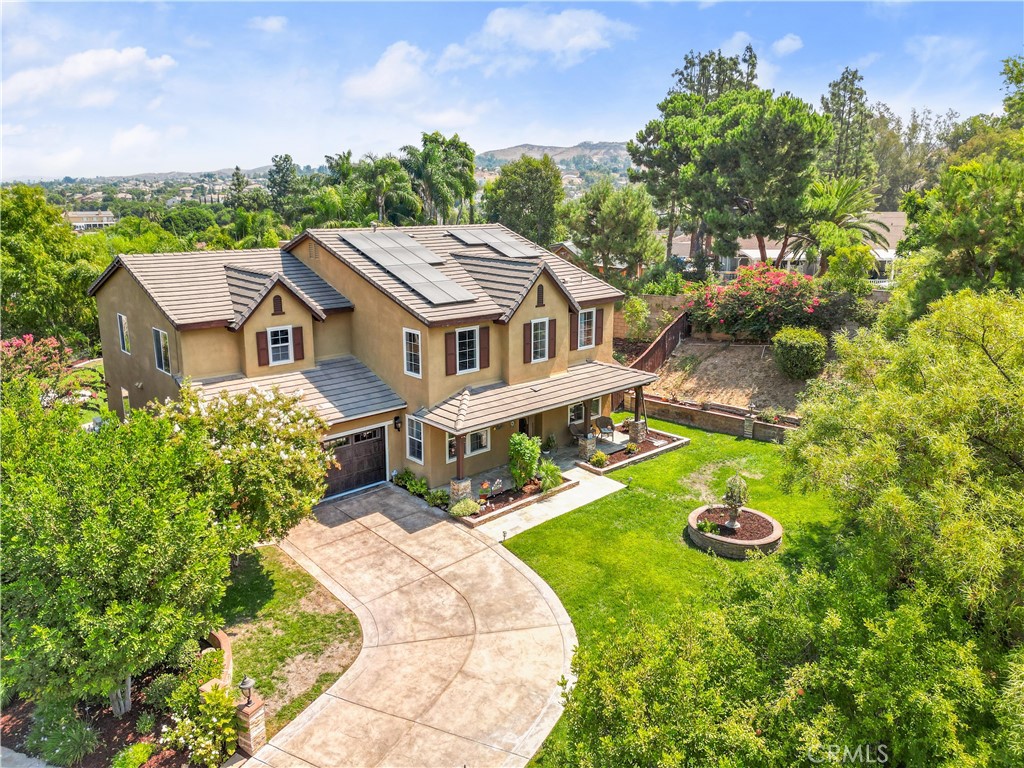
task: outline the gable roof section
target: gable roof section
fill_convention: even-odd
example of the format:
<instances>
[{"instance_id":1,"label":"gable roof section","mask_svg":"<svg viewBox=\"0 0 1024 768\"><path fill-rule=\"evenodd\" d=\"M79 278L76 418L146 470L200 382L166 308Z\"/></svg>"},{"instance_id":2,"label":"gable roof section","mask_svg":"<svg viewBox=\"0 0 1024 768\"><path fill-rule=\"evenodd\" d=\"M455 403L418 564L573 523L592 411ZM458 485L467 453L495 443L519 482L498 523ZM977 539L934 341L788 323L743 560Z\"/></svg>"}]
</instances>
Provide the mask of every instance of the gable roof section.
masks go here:
<instances>
[{"instance_id":1,"label":"gable roof section","mask_svg":"<svg viewBox=\"0 0 1024 768\"><path fill-rule=\"evenodd\" d=\"M276 249L251 249L253 250L119 255L88 290L93 296L119 267L126 269L177 329L203 327L234 327L246 303L262 289L270 290L267 281L275 277L307 305L316 316L352 309L352 302L289 253ZM231 272L233 287L229 286L229 265L235 269Z\"/></svg>"},{"instance_id":2,"label":"gable roof section","mask_svg":"<svg viewBox=\"0 0 1024 768\"><path fill-rule=\"evenodd\" d=\"M239 329L275 286L281 285L306 306L317 319L323 321L326 317L325 311L290 280L279 272L268 273L245 268L237 265L230 264L224 266L229 294L236 317L229 326L232 330Z\"/></svg>"},{"instance_id":3,"label":"gable roof section","mask_svg":"<svg viewBox=\"0 0 1024 768\"><path fill-rule=\"evenodd\" d=\"M546 268L577 308L621 299L624 295L621 291L498 224L459 225L456 230L461 233L496 230L505 241L514 240L537 252L538 256L513 258L484 243L469 245L452 234L452 228L447 226L402 227L400 231L437 256L439 260L435 267L441 275L465 289L473 296L472 300L454 304L433 304L346 241L345 237L373 230L345 229L310 229L284 245L285 250L293 250L308 238L313 240L387 296L427 325L442 326L482 320L505 321L542 271Z\"/></svg>"}]
</instances>

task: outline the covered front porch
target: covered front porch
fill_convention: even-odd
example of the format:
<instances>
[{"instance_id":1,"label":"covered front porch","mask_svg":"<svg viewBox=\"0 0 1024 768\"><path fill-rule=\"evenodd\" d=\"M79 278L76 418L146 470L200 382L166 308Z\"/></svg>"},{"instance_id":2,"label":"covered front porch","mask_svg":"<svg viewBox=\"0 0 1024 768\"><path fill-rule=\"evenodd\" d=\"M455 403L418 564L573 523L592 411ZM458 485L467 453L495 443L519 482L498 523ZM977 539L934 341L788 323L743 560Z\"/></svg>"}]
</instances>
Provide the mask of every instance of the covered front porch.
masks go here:
<instances>
[{"instance_id":1,"label":"covered front porch","mask_svg":"<svg viewBox=\"0 0 1024 768\"><path fill-rule=\"evenodd\" d=\"M525 432L540 439L556 464L568 466L581 455L584 459L598 449L610 454L623 449L632 436L614 432L599 437L595 428L597 417L610 413L611 395L624 390L633 390L636 422L643 424L643 387L658 378L654 374L609 363L588 362L570 368L563 375L512 385L501 384L465 390L435 407L416 414L423 424L443 432L448 446L450 484L453 498L476 494L478 486L472 486L472 475L480 481L501 478L504 488L511 488L506 466L508 438L515 432ZM469 437L487 432L493 461L468 467L467 454L473 455L474 447ZM576 440L569 437L575 433L583 436ZM493 450L500 441L503 450Z\"/></svg>"}]
</instances>

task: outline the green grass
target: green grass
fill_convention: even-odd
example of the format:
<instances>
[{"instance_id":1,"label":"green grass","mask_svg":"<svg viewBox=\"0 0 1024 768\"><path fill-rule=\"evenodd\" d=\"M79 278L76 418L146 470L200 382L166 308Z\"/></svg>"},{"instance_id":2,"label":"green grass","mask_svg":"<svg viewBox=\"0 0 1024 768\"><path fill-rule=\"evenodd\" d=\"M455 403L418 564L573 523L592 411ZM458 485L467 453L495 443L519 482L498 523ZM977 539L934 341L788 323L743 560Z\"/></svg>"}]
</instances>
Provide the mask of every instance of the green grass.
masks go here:
<instances>
[{"instance_id":1,"label":"green grass","mask_svg":"<svg viewBox=\"0 0 1024 768\"><path fill-rule=\"evenodd\" d=\"M681 610L718 605L719 588L732 572L749 566L741 562L717 559L690 546L684 534L688 514L710 494L717 499L724 493L725 481L737 468L747 478L751 506L773 516L784 526L783 552L791 556L815 547L819 537L830 535L835 518L822 494L787 494L780 489L783 466L782 449L777 445L735 438L651 419L652 428L691 438L690 445L609 474L629 487L509 539L505 545L531 567L555 590L572 619L582 646L626 623L632 614L661 623ZM545 748L566 737L561 722L545 743ZM544 766L544 748L532 763Z\"/></svg>"},{"instance_id":2,"label":"green grass","mask_svg":"<svg viewBox=\"0 0 1024 768\"><path fill-rule=\"evenodd\" d=\"M257 689L265 698L275 696L287 683L285 670L289 662L304 653L303 666L314 665L332 644L345 641L358 642L359 624L354 615L340 607L333 598L311 599L319 588L316 581L278 548L269 546L242 555L233 569L221 609L227 628L241 633L232 644L235 685L247 674L257 679ZM272 712L268 706L268 735L272 734L295 716L342 673L338 670L328 670L318 675L312 686L283 702ZM327 612L323 610L325 604L340 609Z\"/></svg>"}]
</instances>

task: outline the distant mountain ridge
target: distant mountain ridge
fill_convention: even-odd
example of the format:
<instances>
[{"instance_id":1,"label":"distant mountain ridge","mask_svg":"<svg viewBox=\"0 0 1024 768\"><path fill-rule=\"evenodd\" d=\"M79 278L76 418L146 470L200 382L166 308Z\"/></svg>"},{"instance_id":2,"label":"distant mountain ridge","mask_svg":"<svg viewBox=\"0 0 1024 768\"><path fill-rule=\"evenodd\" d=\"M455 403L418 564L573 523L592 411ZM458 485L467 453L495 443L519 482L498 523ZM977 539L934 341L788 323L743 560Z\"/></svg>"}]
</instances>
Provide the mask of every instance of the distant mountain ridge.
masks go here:
<instances>
[{"instance_id":1,"label":"distant mountain ridge","mask_svg":"<svg viewBox=\"0 0 1024 768\"><path fill-rule=\"evenodd\" d=\"M557 163L565 163L576 157L585 156L600 165L629 163L630 158L626 146L626 142L592 142L586 141L570 147L550 146L530 144L522 144L506 148L492 150L478 154L478 158L500 163L516 160L523 155L539 158L547 154Z\"/></svg>"}]
</instances>

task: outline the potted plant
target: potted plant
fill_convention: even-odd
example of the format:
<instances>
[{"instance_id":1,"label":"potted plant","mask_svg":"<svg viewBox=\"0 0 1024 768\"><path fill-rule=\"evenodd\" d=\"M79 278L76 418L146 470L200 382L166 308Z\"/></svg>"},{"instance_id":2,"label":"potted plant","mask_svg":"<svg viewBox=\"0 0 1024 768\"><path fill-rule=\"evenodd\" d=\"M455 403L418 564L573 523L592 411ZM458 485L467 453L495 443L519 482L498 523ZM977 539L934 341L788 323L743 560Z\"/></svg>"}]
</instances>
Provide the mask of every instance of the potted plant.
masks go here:
<instances>
[{"instance_id":1,"label":"potted plant","mask_svg":"<svg viewBox=\"0 0 1024 768\"><path fill-rule=\"evenodd\" d=\"M542 444L542 453L545 455L550 455L555 448L557 444L555 436L553 433L549 433Z\"/></svg>"},{"instance_id":2,"label":"potted plant","mask_svg":"<svg viewBox=\"0 0 1024 768\"><path fill-rule=\"evenodd\" d=\"M479 489L479 496L481 505L485 504L491 490L491 483L485 480L480 484Z\"/></svg>"},{"instance_id":3,"label":"potted plant","mask_svg":"<svg viewBox=\"0 0 1024 768\"><path fill-rule=\"evenodd\" d=\"M737 473L726 482L726 491L722 498L729 509L729 519L724 525L734 531L740 529L739 516L741 509L749 500L749 493L746 481Z\"/></svg>"}]
</instances>

